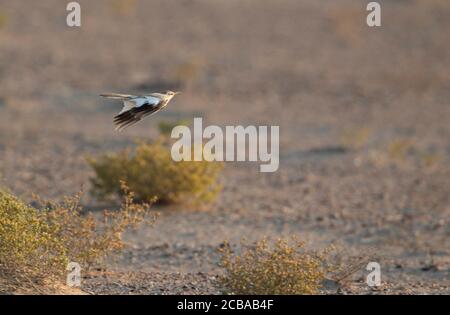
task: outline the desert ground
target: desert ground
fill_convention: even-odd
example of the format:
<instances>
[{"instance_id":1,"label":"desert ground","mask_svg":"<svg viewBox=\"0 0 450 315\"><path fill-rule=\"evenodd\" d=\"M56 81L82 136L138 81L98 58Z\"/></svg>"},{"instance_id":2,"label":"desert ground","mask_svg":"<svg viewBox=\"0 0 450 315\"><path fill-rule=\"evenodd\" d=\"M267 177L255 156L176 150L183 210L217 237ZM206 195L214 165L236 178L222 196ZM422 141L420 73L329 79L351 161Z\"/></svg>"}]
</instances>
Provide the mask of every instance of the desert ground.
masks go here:
<instances>
[{"instance_id":1,"label":"desert ground","mask_svg":"<svg viewBox=\"0 0 450 315\"><path fill-rule=\"evenodd\" d=\"M382 285L372 289L365 284L365 266L352 273L345 282L324 287L323 293L354 294L450 294L450 18L450 3L445 0L382 1L382 27L369 28L366 24L366 1L299 0L253 1L224 0L80 1L82 12L82 28L71 28L66 25L66 2L61 0L15 1L0 0L0 184L31 203L33 193L57 200L84 190L83 206L93 211L119 207L113 203L106 204L89 195L89 178L94 175L85 158L134 146L136 140L155 140L158 135L157 122L203 117L206 125L280 125L280 167L276 173L260 173L258 163L227 163L221 177L224 188L217 201L206 209L178 206L154 206L161 215L152 227L145 226L126 234L128 246L120 256L110 259L106 268L83 274L82 291L93 294L218 294L217 277L220 273L218 249L226 239L237 249L241 239L252 240L297 236L313 249L335 245L342 255L381 263ZM115 132L111 117L120 110L120 103L99 98L102 92L145 93L168 89L184 91L166 109L121 133Z\"/></svg>"}]
</instances>

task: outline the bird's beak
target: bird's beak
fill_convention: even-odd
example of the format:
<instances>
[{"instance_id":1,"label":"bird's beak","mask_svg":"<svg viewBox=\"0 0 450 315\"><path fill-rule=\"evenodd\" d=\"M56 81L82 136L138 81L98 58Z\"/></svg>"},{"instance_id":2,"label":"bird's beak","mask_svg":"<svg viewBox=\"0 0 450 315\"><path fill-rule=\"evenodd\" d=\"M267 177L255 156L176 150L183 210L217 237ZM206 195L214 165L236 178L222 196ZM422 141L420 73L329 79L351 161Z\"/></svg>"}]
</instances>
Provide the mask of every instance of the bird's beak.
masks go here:
<instances>
[{"instance_id":1,"label":"bird's beak","mask_svg":"<svg viewBox=\"0 0 450 315\"><path fill-rule=\"evenodd\" d=\"M175 92L175 95L182 94L182 92Z\"/></svg>"}]
</instances>

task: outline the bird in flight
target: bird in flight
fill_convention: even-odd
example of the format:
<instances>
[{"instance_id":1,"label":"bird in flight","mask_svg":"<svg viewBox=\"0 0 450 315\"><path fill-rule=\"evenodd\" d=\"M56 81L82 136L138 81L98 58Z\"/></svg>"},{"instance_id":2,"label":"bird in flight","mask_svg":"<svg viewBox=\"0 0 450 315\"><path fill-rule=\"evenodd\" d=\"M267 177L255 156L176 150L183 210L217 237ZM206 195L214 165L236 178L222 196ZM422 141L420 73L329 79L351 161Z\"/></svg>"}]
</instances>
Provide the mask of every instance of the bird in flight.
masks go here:
<instances>
[{"instance_id":1,"label":"bird in flight","mask_svg":"<svg viewBox=\"0 0 450 315\"><path fill-rule=\"evenodd\" d=\"M116 126L116 130L120 131L138 122L143 118L149 115L151 115L157 112L163 108L170 102L173 97L181 92L166 91L165 93L153 93L146 95L139 96L133 95L110 93L101 94L100 96L111 99L123 100L123 108L114 118L114 123Z\"/></svg>"}]
</instances>

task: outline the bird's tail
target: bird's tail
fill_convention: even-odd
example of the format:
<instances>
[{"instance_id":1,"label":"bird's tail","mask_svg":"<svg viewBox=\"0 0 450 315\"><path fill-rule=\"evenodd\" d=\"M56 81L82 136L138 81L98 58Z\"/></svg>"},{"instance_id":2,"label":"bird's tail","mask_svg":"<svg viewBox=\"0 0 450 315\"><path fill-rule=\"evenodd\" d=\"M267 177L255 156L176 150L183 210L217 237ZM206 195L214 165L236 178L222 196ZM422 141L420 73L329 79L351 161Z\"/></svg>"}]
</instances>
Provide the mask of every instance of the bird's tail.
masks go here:
<instances>
[{"instance_id":1,"label":"bird's tail","mask_svg":"<svg viewBox=\"0 0 450 315\"><path fill-rule=\"evenodd\" d=\"M124 94L112 93L106 93L104 94L100 94L100 96L111 99L118 99L122 100L129 99L134 97L136 96Z\"/></svg>"}]
</instances>

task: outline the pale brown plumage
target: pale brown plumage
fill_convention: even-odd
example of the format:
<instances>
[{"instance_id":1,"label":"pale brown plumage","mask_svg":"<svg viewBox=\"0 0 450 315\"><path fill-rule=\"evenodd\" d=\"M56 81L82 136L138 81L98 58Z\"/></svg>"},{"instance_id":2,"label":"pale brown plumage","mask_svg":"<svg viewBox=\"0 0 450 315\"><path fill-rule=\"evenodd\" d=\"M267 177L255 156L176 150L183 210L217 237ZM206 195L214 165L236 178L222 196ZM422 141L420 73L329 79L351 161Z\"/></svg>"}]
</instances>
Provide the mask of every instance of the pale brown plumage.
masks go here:
<instances>
[{"instance_id":1,"label":"pale brown plumage","mask_svg":"<svg viewBox=\"0 0 450 315\"><path fill-rule=\"evenodd\" d=\"M111 93L101 94L102 97L122 100L124 105L120 113L114 117L114 122L116 126L116 130L120 131L138 122L143 118L157 112L167 105L174 96L181 92L176 92L168 91L165 93L152 93L147 95L139 96L124 94Z\"/></svg>"}]
</instances>

